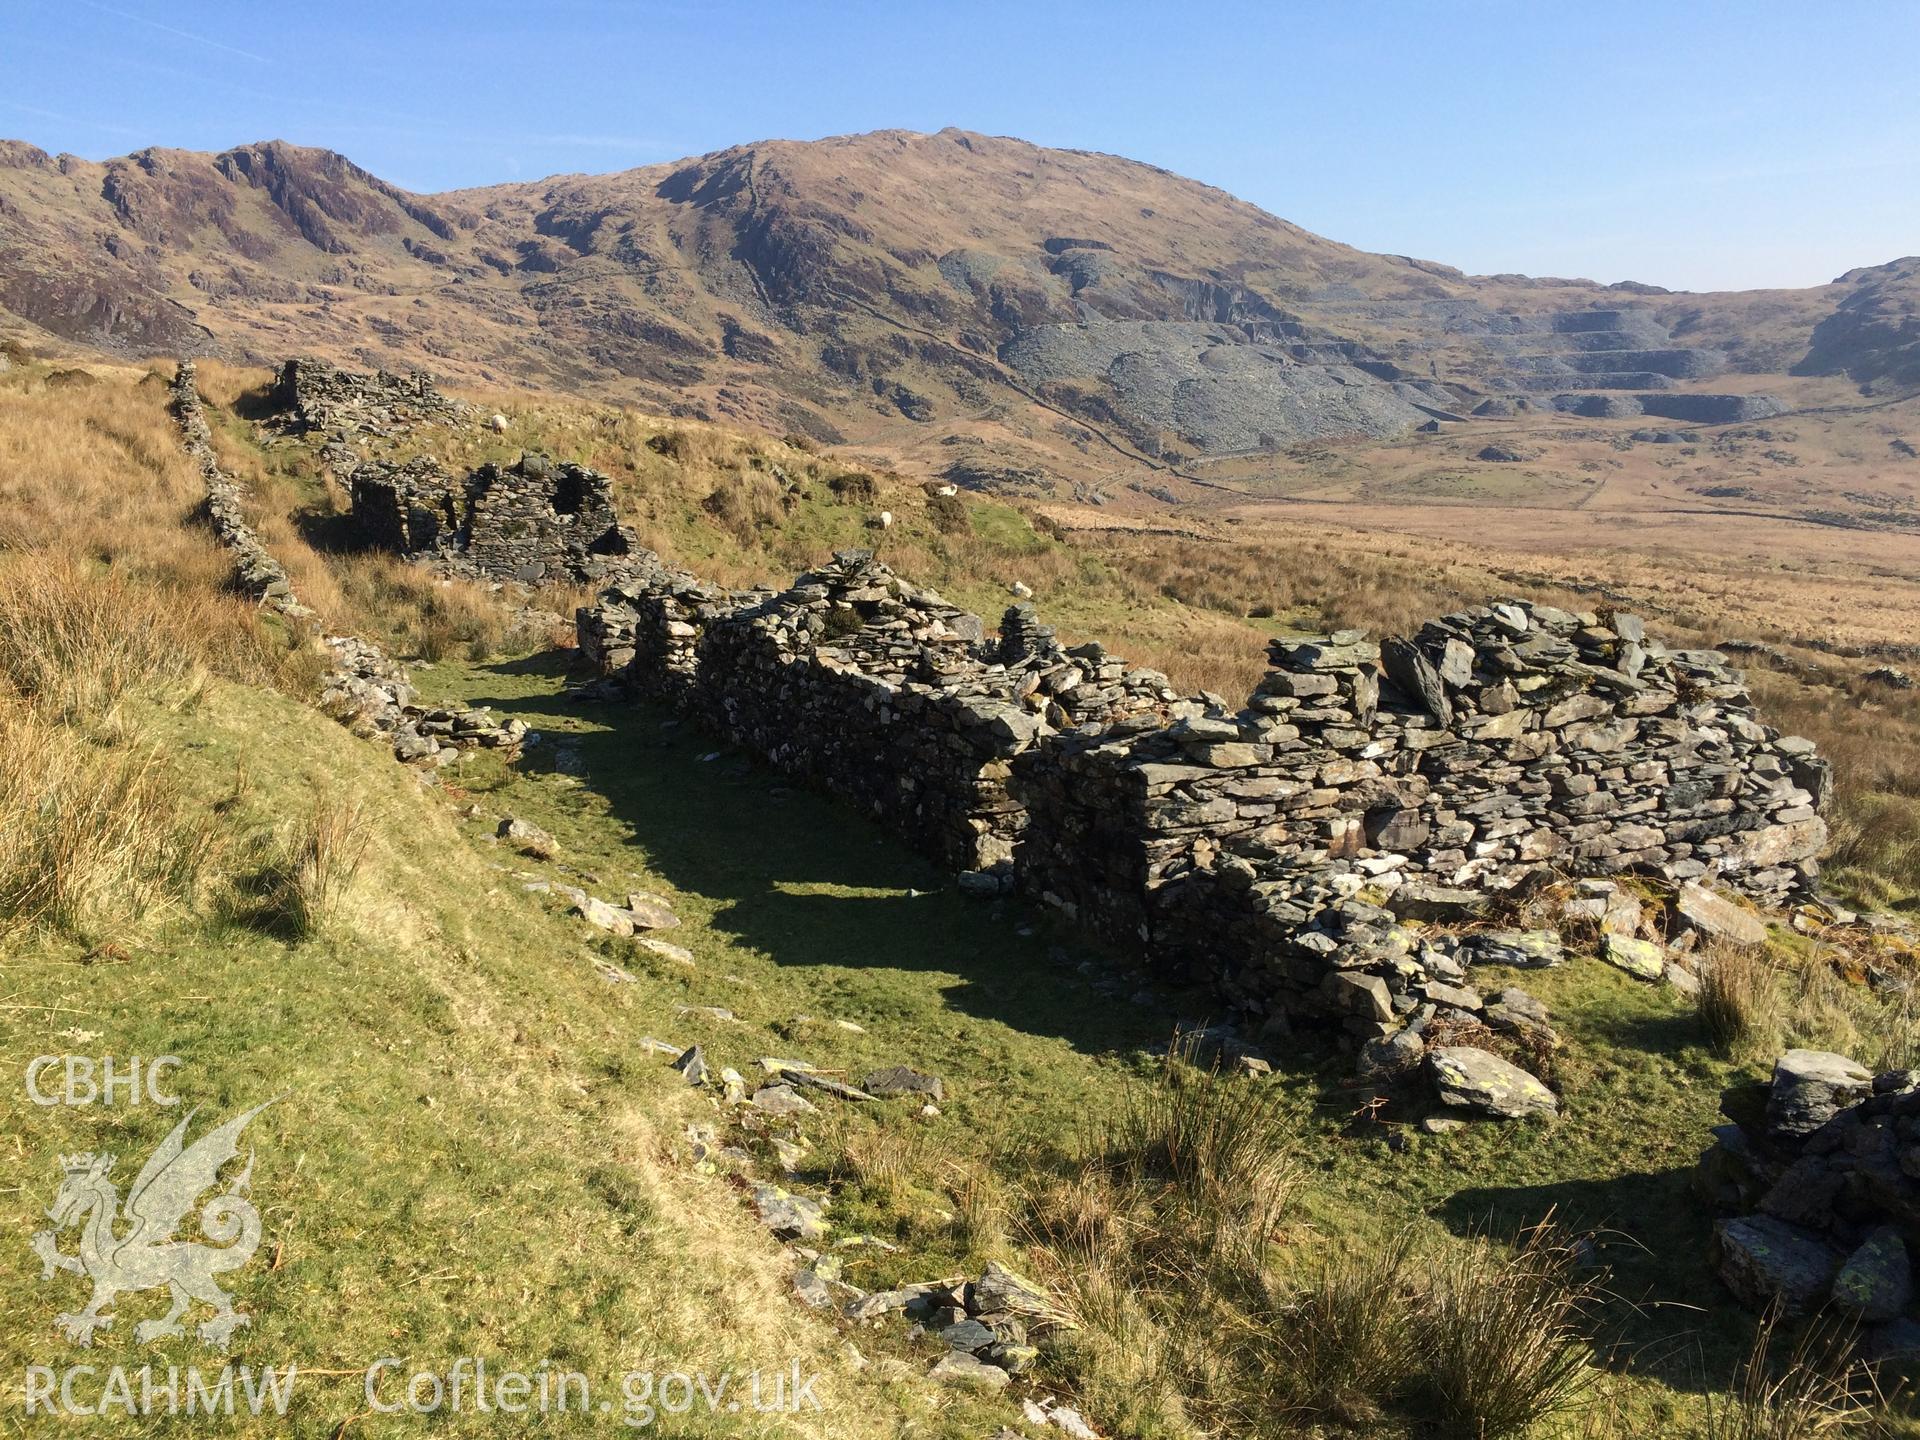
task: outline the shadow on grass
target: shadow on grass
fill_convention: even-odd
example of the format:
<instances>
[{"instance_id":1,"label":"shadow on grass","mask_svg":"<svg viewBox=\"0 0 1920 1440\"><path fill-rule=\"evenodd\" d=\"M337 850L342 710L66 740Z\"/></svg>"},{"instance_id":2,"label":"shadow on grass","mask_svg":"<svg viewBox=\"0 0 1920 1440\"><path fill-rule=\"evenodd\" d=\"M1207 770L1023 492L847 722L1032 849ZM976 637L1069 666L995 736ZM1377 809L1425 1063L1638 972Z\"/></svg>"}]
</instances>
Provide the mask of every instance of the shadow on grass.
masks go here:
<instances>
[{"instance_id":1,"label":"shadow on grass","mask_svg":"<svg viewBox=\"0 0 1920 1440\"><path fill-rule=\"evenodd\" d=\"M530 769L563 765L600 796L653 867L680 889L718 902L712 927L784 967L824 966L943 973L954 977L942 987L944 1002L958 1012L1059 1039L1089 1053L1123 1051L1166 1041L1178 1022L1193 1025L1214 1018L1201 997L1177 1015L1169 1004L1139 1005L1089 994L1089 980L1073 967L1100 952L1038 910L1012 898L979 899L961 895L953 875L917 855L857 811L716 741L667 709L643 705L573 704L545 688L567 668L565 654L547 652L483 667L506 682L538 680L543 688L528 694L512 683L467 698L547 732L523 762Z\"/></svg>"},{"instance_id":2,"label":"shadow on grass","mask_svg":"<svg viewBox=\"0 0 1920 1440\"><path fill-rule=\"evenodd\" d=\"M942 1006L928 1013L902 998L901 1021L962 1031L971 1016L1094 1054L1122 1054L1209 1019L1208 1000L1184 992L1148 1007L1089 987L1109 963L1087 940L1022 902L963 897L950 874L915 855L867 818L701 733L694 724L660 707L572 703L553 693L568 657L550 652L482 667L463 698L520 718L545 733L523 762L527 769L561 768L581 778L658 872L682 890L717 902L712 928L782 966L932 973L914 989L937 992ZM1561 1225L1596 1238L1611 1297L1598 1324L1607 1361L1690 1393L1724 1385L1750 1342L1753 1321L1728 1304L1705 1259L1712 1218L1690 1193L1684 1153L1669 1170L1656 1152L1636 1164L1607 1140L1620 1126L1655 1126L1687 1090L1636 1098L1613 1113L1562 1120L1580 1131L1516 1132L1462 1170L1441 1164L1423 1208L1451 1231L1510 1242L1551 1214ZM1626 1008L1602 988L1601 1002L1581 1012L1594 1044L1664 1054L1683 1052L1698 1039L1691 1014ZM1344 1065L1306 1045L1282 1067L1284 1082L1337 1109ZM1624 1162L1628 1171L1597 1178L1548 1179L1571 1172L1594 1174ZM1095 978L1074 972L1082 959L1095 960ZM1352 1154L1343 1147L1326 1152L1344 1166Z\"/></svg>"},{"instance_id":3,"label":"shadow on grass","mask_svg":"<svg viewBox=\"0 0 1920 1440\"><path fill-rule=\"evenodd\" d=\"M1440 1205L1436 1216L1456 1234L1482 1236L1510 1245L1545 1221L1591 1244L1605 1296L1595 1329L1607 1368L1655 1377L1673 1389L1695 1391L1723 1389L1751 1343L1755 1320L1731 1305L1707 1261L1713 1216L1691 1193L1689 1168L1529 1185L1463 1188Z\"/></svg>"},{"instance_id":4,"label":"shadow on grass","mask_svg":"<svg viewBox=\"0 0 1920 1440\"><path fill-rule=\"evenodd\" d=\"M344 555L366 550L368 546L356 529L350 512L329 510L314 506L304 506L294 511L291 518L302 539L314 550L327 555Z\"/></svg>"}]
</instances>

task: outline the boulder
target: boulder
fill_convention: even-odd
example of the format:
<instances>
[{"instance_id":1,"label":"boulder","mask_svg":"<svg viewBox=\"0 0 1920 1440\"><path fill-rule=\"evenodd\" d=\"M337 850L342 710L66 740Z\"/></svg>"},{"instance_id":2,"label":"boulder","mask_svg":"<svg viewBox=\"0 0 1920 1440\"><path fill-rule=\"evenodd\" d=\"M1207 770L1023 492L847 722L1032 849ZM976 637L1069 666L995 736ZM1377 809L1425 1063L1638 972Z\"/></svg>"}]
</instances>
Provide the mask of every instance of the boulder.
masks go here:
<instances>
[{"instance_id":1,"label":"boulder","mask_svg":"<svg viewBox=\"0 0 1920 1440\"><path fill-rule=\"evenodd\" d=\"M996 1262L989 1262L980 1279L974 1282L969 1291L970 1307L978 1314L1005 1313L1022 1317L1047 1319L1056 1318L1056 1309L1043 1287Z\"/></svg>"},{"instance_id":2,"label":"boulder","mask_svg":"<svg viewBox=\"0 0 1920 1440\"><path fill-rule=\"evenodd\" d=\"M1536 1114L1558 1114L1559 1099L1537 1078L1486 1050L1464 1046L1434 1048L1428 1054L1428 1064L1443 1103L1466 1107L1497 1118L1510 1119Z\"/></svg>"},{"instance_id":3,"label":"boulder","mask_svg":"<svg viewBox=\"0 0 1920 1440\"><path fill-rule=\"evenodd\" d=\"M1829 1052L1796 1049L1788 1051L1776 1061L1767 1109L1767 1133L1775 1138L1805 1136L1822 1126L1841 1110L1868 1096L1873 1086L1873 1074L1847 1057Z\"/></svg>"},{"instance_id":4,"label":"boulder","mask_svg":"<svg viewBox=\"0 0 1920 1440\"><path fill-rule=\"evenodd\" d=\"M696 1044L671 1061L672 1067L679 1071L685 1079L688 1085L698 1087L705 1083L710 1073L701 1046Z\"/></svg>"},{"instance_id":5,"label":"boulder","mask_svg":"<svg viewBox=\"0 0 1920 1440\"><path fill-rule=\"evenodd\" d=\"M1551 1048L1558 1045L1560 1039L1549 1023L1549 1013L1545 1004L1525 990L1510 986L1498 994L1483 1016L1485 1023L1496 1032L1520 1035Z\"/></svg>"},{"instance_id":6,"label":"boulder","mask_svg":"<svg viewBox=\"0 0 1920 1440\"><path fill-rule=\"evenodd\" d=\"M753 1185L753 1199L760 1222L780 1239L812 1241L824 1238L827 1229L822 1202L790 1192L780 1187L764 1183Z\"/></svg>"},{"instance_id":7,"label":"boulder","mask_svg":"<svg viewBox=\"0 0 1920 1440\"><path fill-rule=\"evenodd\" d=\"M1410 1074L1419 1066L1425 1055L1426 1047L1423 1038L1413 1030L1403 1029L1386 1036L1367 1041L1362 1047L1357 1063L1357 1073L1361 1079L1379 1082L1391 1082Z\"/></svg>"},{"instance_id":8,"label":"boulder","mask_svg":"<svg viewBox=\"0 0 1920 1440\"><path fill-rule=\"evenodd\" d=\"M1710 1246L1710 1260L1721 1280L1744 1305L1761 1310L1777 1302L1787 1315L1802 1315L1824 1303L1841 1262L1840 1253L1815 1234L1768 1216L1753 1216L1716 1222Z\"/></svg>"},{"instance_id":9,"label":"boulder","mask_svg":"<svg viewBox=\"0 0 1920 1440\"><path fill-rule=\"evenodd\" d=\"M1474 963L1512 966L1519 968L1544 968L1561 964L1564 959L1564 949L1559 935L1551 929L1525 932L1505 931L1486 932L1466 937L1465 944Z\"/></svg>"},{"instance_id":10,"label":"boulder","mask_svg":"<svg viewBox=\"0 0 1920 1440\"><path fill-rule=\"evenodd\" d=\"M635 930L652 930L677 928L681 922L671 909L657 898L636 893L628 895L625 911Z\"/></svg>"},{"instance_id":11,"label":"boulder","mask_svg":"<svg viewBox=\"0 0 1920 1440\"><path fill-rule=\"evenodd\" d=\"M1641 980L1656 981L1662 980L1666 967L1666 955L1662 947L1651 942L1607 932L1602 935L1602 957L1609 963Z\"/></svg>"},{"instance_id":12,"label":"boulder","mask_svg":"<svg viewBox=\"0 0 1920 1440\"><path fill-rule=\"evenodd\" d=\"M939 1360L929 1372L929 1378L944 1384L982 1389L997 1390L1006 1388L1011 1382L1011 1377L1005 1369L982 1361L967 1351L953 1350Z\"/></svg>"},{"instance_id":13,"label":"boulder","mask_svg":"<svg viewBox=\"0 0 1920 1440\"><path fill-rule=\"evenodd\" d=\"M1906 1244L1897 1230L1885 1225L1879 1228L1843 1262L1832 1283L1832 1297L1835 1303L1869 1323L1889 1321L1900 1318L1914 1299L1912 1264Z\"/></svg>"},{"instance_id":14,"label":"boulder","mask_svg":"<svg viewBox=\"0 0 1920 1440\"><path fill-rule=\"evenodd\" d=\"M1701 990L1701 982L1699 976L1694 972L1677 963L1669 962L1663 966L1663 975L1667 983L1683 996L1690 998L1696 998Z\"/></svg>"},{"instance_id":15,"label":"boulder","mask_svg":"<svg viewBox=\"0 0 1920 1440\"><path fill-rule=\"evenodd\" d=\"M817 1108L794 1090L792 1086L785 1084L776 1084L762 1087L752 1093L749 1102L754 1109L777 1115L816 1113Z\"/></svg>"},{"instance_id":16,"label":"boulder","mask_svg":"<svg viewBox=\"0 0 1920 1440\"><path fill-rule=\"evenodd\" d=\"M1329 1002L1338 1011L1365 1019L1383 1021L1391 1019L1394 1013L1391 993L1384 980L1377 976L1336 970L1325 977L1322 988Z\"/></svg>"},{"instance_id":17,"label":"boulder","mask_svg":"<svg viewBox=\"0 0 1920 1440\"><path fill-rule=\"evenodd\" d=\"M1674 904L1676 912L1692 927L1712 937L1746 945L1757 945L1765 942L1767 934L1765 925L1758 916L1695 882L1687 882L1676 894Z\"/></svg>"},{"instance_id":18,"label":"boulder","mask_svg":"<svg viewBox=\"0 0 1920 1440\"><path fill-rule=\"evenodd\" d=\"M595 927L623 937L630 937L634 932L634 921L628 913L591 896L584 896L574 905L574 912Z\"/></svg>"},{"instance_id":19,"label":"boulder","mask_svg":"<svg viewBox=\"0 0 1920 1440\"><path fill-rule=\"evenodd\" d=\"M875 1098L872 1094L809 1068L778 1071L778 1078L787 1084L817 1090L843 1100L868 1101Z\"/></svg>"},{"instance_id":20,"label":"boulder","mask_svg":"<svg viewBox=\"0 0 1920 1440\"><path fill-rule=\"evenodd\" d=\"M506 841L521 853L537 859L550 860L560 854L560 847L552 835L530 822L509 816L503 818L497 831L498 838Z\"/></svg>"},{"instance_id":21,"label":"boulder","mask_svg":"<svg viewBox=\"0 0 1920 1440\"><path fill-rule=\"evenodd\" d=\"M975 1319L967 1318L943 1327L939 1332L939 1338L952 1349L976 1353L995 1343L999 1338L991 1328Z\"/></svg>"},{"instance_id":22,"label":"boulder","mask_svg":"<svg viewBox=\"0 0 1920 1440\"><path fill-rule=\"evenodd\" d=\"M908 1066L896 1065L872 1073L865 1077L861 1084L862 1089L872 1095L887 1098L903 1096L919 1097L938 1103L944 1098L943 1084L938 1076L921 1072Z\"/></svg>"}]
</instances>

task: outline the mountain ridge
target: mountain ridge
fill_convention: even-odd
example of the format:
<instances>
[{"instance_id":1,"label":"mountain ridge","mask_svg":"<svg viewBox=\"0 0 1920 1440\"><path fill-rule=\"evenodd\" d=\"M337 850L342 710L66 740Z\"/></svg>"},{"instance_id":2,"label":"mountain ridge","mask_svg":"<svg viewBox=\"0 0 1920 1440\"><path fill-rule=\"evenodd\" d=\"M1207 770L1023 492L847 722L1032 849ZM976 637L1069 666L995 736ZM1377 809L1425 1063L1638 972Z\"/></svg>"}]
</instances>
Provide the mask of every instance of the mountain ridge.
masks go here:
<instances>
[{"instance_id":1,"label":"mountain ridge","mask_svg":"<svg viewBox=\"0 0 1920 1440\"><path fill-rule=\"evenodd\" d=\"M125 354L159 350L257 361L305 350L351 363L424 368L465 383L569 389L836 442L985 444L999 468L1069 470L1088 454L1129 467L1177 470L1188 459L1278 452L1297 442L1391 437L1486 405L1737 418L1761 412L1748 376L1845 375L1870 388L1920 384L1920 260L1860 268L1806 291L1672 292L1650 284L1465 273L1442 262L1362 251L1308 231L1215 187L1121 156L951 130L764 141L629 170L412 194L333 151L270 140L210 153L151 147L98 163L0 141L0 311L39 332ZM1723 404L1680 401L1720 375Z\"/></svg>"}]
</instances>

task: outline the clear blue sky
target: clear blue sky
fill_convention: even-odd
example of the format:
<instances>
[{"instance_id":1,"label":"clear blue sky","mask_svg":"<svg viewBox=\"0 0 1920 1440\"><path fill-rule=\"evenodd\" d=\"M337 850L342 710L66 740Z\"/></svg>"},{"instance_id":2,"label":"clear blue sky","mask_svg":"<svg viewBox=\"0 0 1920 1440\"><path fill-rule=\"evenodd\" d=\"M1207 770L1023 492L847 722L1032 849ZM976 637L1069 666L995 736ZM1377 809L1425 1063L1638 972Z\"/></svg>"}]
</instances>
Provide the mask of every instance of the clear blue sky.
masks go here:
<instances>
[{"instance_id":1,"label":"clear blue sky","mask_svg":"<svg viewBox=\"0 0 1920 1440\"><path fill-rule=\"evenodd\" d=\"M1415 254L1472 269L1640 280L1693 289L1821 283L1845 269L1920 251L1920 3L1910 0L1577 3L1573 0L1209 4L874 0L699 3L694 0L323 0L0 0L0 134L97 159L154 144L209 150L269 137L334 148L397 184L428 191L564 172L619 170L767 137L803 138L880 128L964 128L1128 155L1216 184L1310 229L1369 249Z\"/></svg>"}]
</instances>

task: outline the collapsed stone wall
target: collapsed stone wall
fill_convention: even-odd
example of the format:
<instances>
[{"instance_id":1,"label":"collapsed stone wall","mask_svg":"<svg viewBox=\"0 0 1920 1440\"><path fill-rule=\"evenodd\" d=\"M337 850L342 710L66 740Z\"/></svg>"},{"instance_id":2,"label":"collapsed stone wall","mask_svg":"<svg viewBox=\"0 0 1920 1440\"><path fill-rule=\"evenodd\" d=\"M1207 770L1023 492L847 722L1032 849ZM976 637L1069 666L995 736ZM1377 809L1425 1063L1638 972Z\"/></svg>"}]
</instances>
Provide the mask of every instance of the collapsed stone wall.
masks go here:
<instances>
[{"instance_id":1,"label":"collapsed stone wall","mask_svg":"<svg viewBox=\"0 0 1920 1440\"><path fill-rule=\"evenodd\" d=\"M1271 646L1271 669L1241 713L1196 716L1170 726L1077 733L1022 759L1014 787L1031 815L1018 871L1022 886L1112 939L1189 968L1254 1013L1333 1015L1365 1038L1382 1038L1427 1000L1426 987L1459 979L1396 924L1399 917L1465 916L1491 891L1511 890L1544 873L1712 879L1759 898L1775 899L1810 882L1827 832L1818 810L1829 776L1810 743L1763 727L1741 683L1714 652L1666 651L1632 615L1576 615L1544 605L1499 604L1434 620L1412 638L1374 643L1356 630Z\"/></svg>"},{"instance_id":2,"label":"collapsed stone wall","mask_svg":"<svg viewBox=\"0 0 1920 1440\"><path fill-rule=\"evenodd\" d=\"M649 699L678 707L690 703L698 668L697 641L707 625L747 603L744 596L709 585L691 574L663 564L658 557L644 550L631 557L624 573L602 592L596 604L577 611L579 655L597 676L621 681Z\"/></svg>"},{"instance_id":3,"label":"collapsed stone wall","mask_svg":"<svg viewBox=\"0 0 1920 1440\"><path fill-rule=\"evenodd\" d=\"M1730 1119L1697 1165L1693 1181L1700 1197L1727 1217L1716 1221L1709 1258L1736 1297L1756 1310L1777 1304L1789 1314L1802 1314L1831 1303L1866 1325L1887 1327L1873 1338L1920 1350L1914 1259L1920 1256L1920 1071L1891 1071L1877 1076L1838 1053L1793 1050L1778 1059L1769 1086L1734 1090L1723 1105Z\"/></svg>"},{"instance_id":4,"label":"collapsed stone wall","mask_svg":"<svg viewBox=\"0 0 1920 1440\"><path fill-rule=\"evenodd\" d=\"M424 421L460 421L472 415L472 408L439 392L425 373L354 372L314 358L299 357L286 360L277 372L268 397L280 428L295 434L322 434L328 449L343 452L347 462L356 459L351 446L367 437L384 438Z\"/></svg>"}]
</instances>

